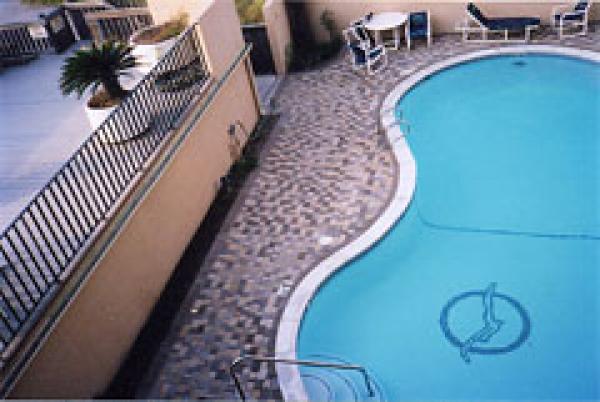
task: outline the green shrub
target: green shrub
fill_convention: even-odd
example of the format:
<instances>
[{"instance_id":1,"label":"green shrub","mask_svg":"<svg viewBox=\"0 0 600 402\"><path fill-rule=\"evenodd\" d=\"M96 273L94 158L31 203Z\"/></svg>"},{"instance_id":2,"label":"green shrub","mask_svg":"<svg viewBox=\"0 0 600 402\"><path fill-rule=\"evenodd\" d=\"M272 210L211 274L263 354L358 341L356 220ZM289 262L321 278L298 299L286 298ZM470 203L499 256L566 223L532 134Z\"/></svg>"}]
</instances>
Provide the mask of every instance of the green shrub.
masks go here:
<instances>
[{"instance_id":1,"label":"green shrub","mask_svg":"<svg viewBox=\"0 0 600 402\"><path fill-rule=\"evenodd\" d=\"M155 44L172 38L177 36L187 28L189 17L187 13L183 13L160 25L152 26L139 33L135 40L135 44Z\"/></svg>"},{"instance_id":2,"label":"green shrub","mask_svg":"<svg viewBox=\"0 0 600 402\"><path fill-rule=\"evenodd\" d=\"M235 0L237 11L242 25L261 23L264 22L264 17L262 11L265 1L266 0Z\"/></svg>"},{"instance_id":3,"label":"green shrub","mask_svg":"<svg viewBox=\"0 0 600 402\"><path fill-rule=\"evenodd\" d=\"M136 65L136 59L131 54L132 48L125 44L108 41L99 46L92 44L92 48L84 48L77 51L65 60L60 77L60 87L64 95L75 93L80 97L89 88L93 93L101 86L106 92L110 99L122 99L128 92L120 85L119 78L127 70Z\"/></svg>"},{"instance_id":4,"label":"green shrub","mask_svg":"<svg viewBox=\"0 0 600 402\"><path fill-rule=\"evenodd\" d=\"M328 42L322 42L294 41L293 46L286 50L286 61L289 61L291 71L301 71L307 69L314 68L318 65L337 56L343 45L343 40L341 36L338 32L337 27L333 18L333 13L329 10L325 10L320 17L320 22L324 29L328 32L329 38Z\"/></svg>"},{"instance_id":5,"label":"green shrub","mask_svg":"<svg viewBox=\"0 0 600 402\"><path fill-rule=\"evenodd\" d=\"M65 0L21 0L21 3L29 5L58 5L62 4Z\"/></svg>"}]
</instances>

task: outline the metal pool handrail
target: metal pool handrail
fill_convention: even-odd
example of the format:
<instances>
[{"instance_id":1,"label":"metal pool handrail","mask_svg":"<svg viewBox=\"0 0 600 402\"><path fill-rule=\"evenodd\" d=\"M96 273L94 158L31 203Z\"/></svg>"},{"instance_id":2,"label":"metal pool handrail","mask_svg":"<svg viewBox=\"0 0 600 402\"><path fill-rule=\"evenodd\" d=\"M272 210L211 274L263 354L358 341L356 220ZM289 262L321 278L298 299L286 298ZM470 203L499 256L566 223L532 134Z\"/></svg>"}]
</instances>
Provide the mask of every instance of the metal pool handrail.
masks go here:
<instances>
[{"instance_id":1,"label":"metal pool handrail","mask_svg":"<svg viewBox=\"0 0 600 402\"><path fill-rule=\"evenodd\" d=\"M251 355L244 356L241 356L235 359L230 366L229 373L234 382L239 395L242 400L243 401L247 400L240 381L236 373L236 369L243 363L248 360L255 362L261 363L265 362L270 363L279 363L315 367L330 368L344 370L354 370L359 372L362 374L369 397L374 397L374 391L367 371L364 367L359 365L335 363L309 360L302 360L282 358Z\"/></svg>"}]
</instances>

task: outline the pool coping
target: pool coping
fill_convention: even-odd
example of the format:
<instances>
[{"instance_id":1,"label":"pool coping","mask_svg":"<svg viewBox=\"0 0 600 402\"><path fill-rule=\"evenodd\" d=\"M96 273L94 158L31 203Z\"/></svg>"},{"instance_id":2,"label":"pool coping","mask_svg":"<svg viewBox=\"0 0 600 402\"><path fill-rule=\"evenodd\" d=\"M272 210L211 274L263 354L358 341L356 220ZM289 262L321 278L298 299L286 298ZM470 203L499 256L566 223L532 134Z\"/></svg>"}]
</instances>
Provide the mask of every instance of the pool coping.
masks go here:
<instances>
[{"instance_id":1,"label":"pool coping","mask_svg":"<svg viewBox=\"0 0 600 402\"><path fill-rule=\"evenodd\" d=\"M399 171L396 189L386 208L369 228L357 238L345 245L321 262L306 275L295 289L287 303L280 320L275 343L275 355L279 358L297 359L297 341L302 320L311 301L322 285L334 274L349 262L365 252L387 234L407 210L412 200L416 186L417 165L400 126L396 123L395 108L398 101L410 90L421 81L438 72L453 66L483 58L504 55L532 54L548 54L578 58L600 63L600 53L593 51L570 47L547 45L517 45L475 51L448 58L421 69L398 83L394 89L387 95L380 109L380 119L382 127L390 144ZM309 401L297 366L278 363L276 369L279 385L285 401Z\"/></svg>"}]
</instances>

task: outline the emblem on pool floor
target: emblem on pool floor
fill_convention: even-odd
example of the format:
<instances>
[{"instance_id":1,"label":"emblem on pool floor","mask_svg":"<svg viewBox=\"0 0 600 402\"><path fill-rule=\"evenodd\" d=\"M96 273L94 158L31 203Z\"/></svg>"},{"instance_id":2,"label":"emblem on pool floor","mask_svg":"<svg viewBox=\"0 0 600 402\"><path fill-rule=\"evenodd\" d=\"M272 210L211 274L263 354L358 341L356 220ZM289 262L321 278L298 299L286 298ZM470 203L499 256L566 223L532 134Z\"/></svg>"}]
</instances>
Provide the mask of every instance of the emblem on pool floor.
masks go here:
<instances>
[{"instance_id":1,"label":"emblem on pool floor","mask_svg":"<svg viewBox=\"0 0 600 402\"><path fill-rule=\"evenodd\" d=\"M486 289L479 291L469 291L458 295L448 301L441 312L440 319L441 328L448 341L459 349L460 355L466 363L471 363L471 354L500 354L507 353L520 347L529 336L531 326L529 316L520 303L510 296L496 292L497 283L493 282Z\"/></svg>"}]
</instances>

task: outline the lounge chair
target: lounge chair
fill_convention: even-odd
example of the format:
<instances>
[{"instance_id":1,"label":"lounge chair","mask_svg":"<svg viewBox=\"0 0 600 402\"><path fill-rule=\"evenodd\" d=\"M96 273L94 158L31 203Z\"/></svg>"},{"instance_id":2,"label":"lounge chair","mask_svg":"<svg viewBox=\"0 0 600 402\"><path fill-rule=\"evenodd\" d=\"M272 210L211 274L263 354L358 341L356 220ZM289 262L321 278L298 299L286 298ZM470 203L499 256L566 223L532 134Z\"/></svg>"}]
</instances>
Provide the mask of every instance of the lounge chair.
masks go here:
<instances>
[{"instance_id":1,"label":"lounge chair","mask_svg":"<svg viewBox=\"0 0 600 402\"><path fill-rule=\"evenodd\" d=\"M589 12L591 5L591 1L580 1L574 5L560 5L553 8L551 18L554 29L558 31L559 37L561 39L567 37L582 35L586 35L588 28ZM570 33L566 33L566 31L570 31Z\"/></svg>"},{"instance_id":2,"label":"lounge chair","mask_svg":"<svg viewBox=\"0 0 600 402\"><path fill-rule=\"evenodd\" d=\"M367 73L371 75L383 68L387 63L387 55L383 45L373 46L369 39L362 39L355 26L353 26L343 31L343 32L352 61L353 67L357 69L361 69L366 68Z\"/></svg>"},{"instance_id":3,"label":"lounge chair","mask_svg":"<svg viewBox=\"0 0 600 402\"><path fill-rule=\"evenodd\" d=\"M372 18L372 13L366 15L362 18L353 22L350 27L355 29L355 33L357 34L361 41L368 41L371 46L375 46L375 40L374 38L365 27L364 23L368 21Z\"/></svg>"},{"instance_id":4,"label":"lounge chair","mask_svg":"<svg viewBox=\"0 0 600 402\"><path fill-rule=\"evenodd\" d=\"M472 3L468 3L466 10L468 18L464 25L457 28L462 31L464 41L474 40L469 38L469 33L480 33L482 38L475 41L496 42L504 42L513 41L526 42L530 40L532 30L539 28L540 24L540 18L536 17L519 17L497 18L487 18L476 5ZM525 36L514 39L509 38L511 33L523 34ZM500 39L494 39L489 37L493 34L501 34ZM468 23L473 22L474 26Z\"/></svg>"},{"instance_id":5,"label":"lounge chair","mask_svg":"<svg viewBox=\"0 0 600 402\"><path fill-rule=\"evenodd\" d=\"M408 48L410 49L412 45L412 40L420 38L426 38L428 48L431 44L432 39L431 22L430 13L427 9L427 11L412 12L409 15L406 27L406 37L408 44Z\"/></svg>"}]
</instances>

